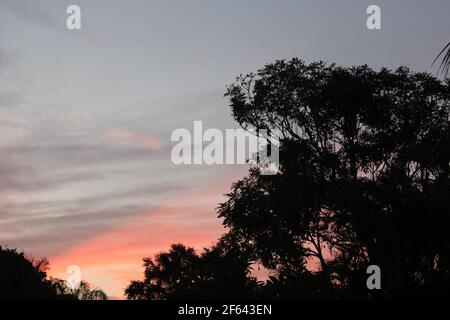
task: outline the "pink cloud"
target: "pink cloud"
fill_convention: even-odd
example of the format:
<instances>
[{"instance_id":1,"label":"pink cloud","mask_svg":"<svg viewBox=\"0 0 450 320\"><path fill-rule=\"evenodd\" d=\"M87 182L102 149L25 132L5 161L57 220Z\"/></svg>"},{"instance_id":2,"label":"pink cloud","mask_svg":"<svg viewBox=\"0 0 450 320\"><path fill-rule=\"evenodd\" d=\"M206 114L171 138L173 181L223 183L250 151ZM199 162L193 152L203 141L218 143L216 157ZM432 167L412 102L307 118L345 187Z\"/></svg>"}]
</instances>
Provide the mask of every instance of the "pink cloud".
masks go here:
<instances>
[{"instance_id":1,"label":"pink cloud","mask_svg":"<svg viewBox=\"0 0 450 320\"><path fill-rule=\"evenodd\" d=\"M79 265L82 271L82 278L95 285L100 287L113 296L121 298L124 290L132 279L141 279L143 274L142 257L152 256L156 253L168 249L172 243L183 243L198 249L211 244L225 231L215 220L214 213L208 208L191 207L193 208L175 207L177 208L162 208L154 212L150 212L138 218L119 228L112 230L76 247L71 249L59 256L51 258L52 267L51 275L61 278L66 279L65 269L70 265ZM195 225L189 225L190 218L197 215L202 217Z\"/></svg>"},{"instance_id":2,"label":"pink cloud","mask_svg":"<svg viewBox=\"0 0 450 320\"><path fill-rule=\"evenodd\" d=\"M173 199L174 206L166 206L143 213L123 225L110 230L57 256L50 257L51 266L50 275L65 279L67 265L78 265L82 271L82 278L95 286L101 287L110 295L117 298L123 298L123 292L131 280L140 280L143 275L142 258L152 256L157 253L168 249L172 243L182 243L200 250L204 247L212 245L225 231L214 210L224 198L223 194L229 189L232 181L236 180L237 174L241 175L245 170L241 169L223 180L193 191L181 195Z\"/></svg>"},{"instance_id":3,"label":"pink cloud","mask_svg":"<svg viewBox=\"0 0 450 320\"><path fill-rule=\"evenodd\" d=\"M110 138L118 141L129 142L133 143L155 150L161 149L161 145L158 140L154 137L150 135L138 133L132 131L127 128L123 127L113 127L106 129L106 135Z\"/></svg>"}]
</instances>

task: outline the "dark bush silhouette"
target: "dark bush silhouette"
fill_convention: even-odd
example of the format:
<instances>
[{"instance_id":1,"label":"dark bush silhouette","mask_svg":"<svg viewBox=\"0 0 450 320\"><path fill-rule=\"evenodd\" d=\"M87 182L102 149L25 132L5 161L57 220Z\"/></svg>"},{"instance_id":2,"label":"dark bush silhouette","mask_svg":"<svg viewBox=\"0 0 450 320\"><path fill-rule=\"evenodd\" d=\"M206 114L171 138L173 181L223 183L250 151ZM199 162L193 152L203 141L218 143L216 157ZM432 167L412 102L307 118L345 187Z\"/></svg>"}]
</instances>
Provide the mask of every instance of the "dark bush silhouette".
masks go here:
<instances>
[{"instance_id":1,"label":"dark bush silhouette","mask_svg":"<svg viewBox=\"0 0 450 320\"><path fill-rule=\"evenodd\" d=\"M91 289L87 283L82 282L79 288L73 290L67 287L65 281L53 278L48 279L46 271L48 270L49 264L46 259L36 260L27 258L23 252L19 252L14 249L3 249L0 245L0 300L48 300L57 299L80 300L107 300L107 295L99 289Z\"/></svg>"},{"instance_id":2,"label":"dark bush silhouette","mask_svg":"<svg viewBox=\"0 0 450 320\"><path fill-rule=\"evenodd\" d=\"M45 260L34 262L27 259L24 254L15 250L7 249L3 249L0 245L0 300L29 299L49 299L54 298L54 293L51 281L47 280L47 276L45 270L47 263Z\"/></svg>"},{"instance_id":3,"label":"dark bush silhouette","mask_svg":"<svg viewBox=\"0 0 450 320\"><path fill-rule=\"evenodd\" d=\"M220 244L210 249L205 249L199 256L194 249L178 244L172 245L169 251L157 254L154 259L150 258L144 258L145 276L144 281L132 281L125 292L127 298L135 300L187 299L224 299L251 298L257 286L256 279L249 276L250 268L248 260L241 259L238 254L224 250Z\"/></svg>"},{"instance_id":4,"label":"dark bush silhouette","mask_svg":"<svg viewBox=\"0 0 450 320\"><path fill-rule=\"evenodd\" d=\"M82 280L78 287L72 289L67 286L66 281L60 279L52 278L51 280L53 288L55 292L58 299L75 300L108 300L108 297L105 292L98 288L91 288L89 284L83 281Z\"/></svg>"}]
</instances>

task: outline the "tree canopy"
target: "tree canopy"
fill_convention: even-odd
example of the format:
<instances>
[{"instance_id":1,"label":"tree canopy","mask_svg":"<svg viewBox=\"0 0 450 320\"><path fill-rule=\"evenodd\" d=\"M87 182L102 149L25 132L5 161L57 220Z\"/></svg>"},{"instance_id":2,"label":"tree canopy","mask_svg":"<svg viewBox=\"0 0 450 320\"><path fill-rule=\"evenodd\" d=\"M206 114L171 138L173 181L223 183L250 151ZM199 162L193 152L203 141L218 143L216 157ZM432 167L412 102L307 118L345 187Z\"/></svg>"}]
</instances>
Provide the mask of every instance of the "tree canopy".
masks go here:
<instances>
[{"instance_id":1,"label":"tree canopy","mask_svg":"<svg viewBox=\"0 0 450 320\"><path fill-rule=\"evenodd\" d=\"M218 206L218 215L229 230L219 241L220 254L214 254L211 266L209 258L217 249L198 255L192 249L176 244L170 251L145 260L145 281L131 283L126 292L128 298L159 299L209 297L211 288L222 283L227 269L218 268L227 264L227 252L240 253L232 257L241 261L235 270L239 285L258 298L317 298L442 297L450 293L450 129L449 124L450 80L442 81L429 74L412 72L407 68L373 70L367 66L345 67L319 62L308 64L296 58L289 61L281 60L267 65L256 73L238 77L226 92L234 119L245 129L268 129L280 138L280 164L278 173L272 176L262 175L257 168L251 169L248 176L234 183L224 202ZM383 289L371 291L366 287L367 269L371 265L380 266ZM255 282L247 268L258 262L275 273L265 282Z\"/></svg>"},{"instance_id":2,"label":"tree canopy","mask_svg":"<svg viewBox=\"0 0 450 320\"><path fill-rule=\"evenodd\" d=\"M201 254L197 254L194 249L180 244L173 244L169 251L157 254L154 259L144 257L145 277L144 281L132 281L124 293L128 299L137 300L186 299L227 299L250 298L257 284L255 279L249 276L250 272L250 267L248 259L244 259L233 250L226 250L220 243L212 248L204 250Z\"/></svg>"},{"instance_id":3,"label":"tree canopy","mask_svg":"<svg viewBox=\"0 0 450 320\"><path fill-rule=\"evenodd\" d=\"M49 299L53 297L52 283L47 278L45 270L47 263L45 260L36 261L32 261L26 258L23 252L17 252L16 250L8 249L3 249L0 245L0 300L31 299Z\"/></svg>"},{"instance_id":4,"label":"tree canopy","mask_svg":"<svg viewBox=\"0 0 450 320\"><path fill-rule=\"evenodd\" d=\"M299 273L298 268L306 265L309 258L316 258L320 263L320 272L332 286L344 296L371 296L364 282L366 266L373 264L380 265L384 286L381 294L387 296L438 295L450 289L450 206L449 193L450 129L449 124L450 90L449 81L443 82L426 73L414 73L403 67L393 71L384 68L379 71L363 66L347 68L321 62L308 64L296 58L290 61L277 61L266 66L257 73L239 77L227 91L234 118L244 127L270 128L279 132L282 140L280 151L280 173L274 177L262 176L255 169L247 177L234 184L228 198L219 208L219 215L236 239L267 267L276 269L291 276Z\"/></svg>"},{"instance_id":5,"label":"tree canopy","mask_svg":"<svg viewBox=\"0 0 450 320\"><path fill-rule=\"evenodd\" d=\"M5 249L0 246L0 300L99 300L106 300L107 296L103 291L97 288L92 289L86 282L82 282L78 288L72 289L67 286L65 281L57 278L49 278L46 271L49 269L49 262L45 259L39 259L37 260L26 257L25 254L14 249Z\"/></svg>"}]
</instances>

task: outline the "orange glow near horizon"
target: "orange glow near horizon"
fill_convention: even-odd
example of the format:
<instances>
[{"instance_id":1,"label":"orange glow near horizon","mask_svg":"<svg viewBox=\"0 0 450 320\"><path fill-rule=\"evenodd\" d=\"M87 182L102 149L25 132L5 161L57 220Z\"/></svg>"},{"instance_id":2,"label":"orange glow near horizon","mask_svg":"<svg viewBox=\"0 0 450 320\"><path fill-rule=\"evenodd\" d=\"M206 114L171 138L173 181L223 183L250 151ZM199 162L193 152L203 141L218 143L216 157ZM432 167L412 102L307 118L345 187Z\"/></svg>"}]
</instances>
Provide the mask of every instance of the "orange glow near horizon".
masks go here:
<instances>
[{"instance_id":1,"label":"orange glow near horizon","mask_svg":"<svg viewBox=\"0 0 450 320\"><path fill-rule=\"evenodd\" d=\"M131 280L141 280L143 276L143 257L152 257L159 252L168 250L171 244L178 243L193 247L198 250L212 245L225 230L213 209L223 200L223 196L237 176L232 176L219 183L206 187L202 190L190 192L173 199L174 206L161 207L147 212L143 212L140 216L133 218L123 225L112 229L72 248L59 255L50 257L51 268L49 272L50 276L66 279L66 268L70 265L78 265L81 269L81 278L92 286L101 288L112 298L120 299L124 298L124 290Z\"/></svg>"}]
</instances>

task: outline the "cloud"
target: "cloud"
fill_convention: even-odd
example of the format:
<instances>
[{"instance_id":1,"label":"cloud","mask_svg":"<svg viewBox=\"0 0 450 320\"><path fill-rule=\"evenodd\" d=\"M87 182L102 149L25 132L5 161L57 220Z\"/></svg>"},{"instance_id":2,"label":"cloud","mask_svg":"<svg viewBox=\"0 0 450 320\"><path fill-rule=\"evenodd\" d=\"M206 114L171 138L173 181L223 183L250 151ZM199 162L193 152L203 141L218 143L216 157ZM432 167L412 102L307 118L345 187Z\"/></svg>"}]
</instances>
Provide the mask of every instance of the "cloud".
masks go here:
<instances>
[{"instance_id":1,"label":"cloud","mask_svg":"<svg viewBox=\"0 0 450 320\"><path fill-rule=\"evenodd\" d=\"M20 18L29 23L53 29L61 28L60 27L55 19L49 14L44 10L42 5L35 3L31 6L29 1L19 0L15 0L13 1L1 1L0 6L7 10L16 16Z\"/></svg>"},{"instance_id":2,"label":"cloud","mask_svg":"<svg viewBox=\"0 0 450 320\"><path fill-rule=\"evenodd\" d=\"M206 246L212 245L225 230L216 216L214 209L223 198L223 194L229 187L236 177L237 171L232 174L194 191L182 193L171 200L174 205L155 208L144 212L125 223L66 251L58 255L50 257L51 267L51 275L65 279L65 271L68 265L79 265L82 271L83 279L103 289L110 295L117 297L123 297L123 290L128 285L130 280L141 279L143 274L142 261L143 257L153 256L157 252L167 250L172 243L180 243L200 249Z\"/></svg>"},{"instance_id":3,"label":"cloud","mask_svg":"<svg viewBox=\"0 0 450 320\"><path fill-rule=\"evenodd\" d=\"M37 256L56 255L121 225L149 210L173 203L174 199L184 199L185 190L196 190L196 186L216 181L211 177L223 175L223 171L207 170L203 167L185 168L174 167L170 161L170 150L160 147L155 151L156 144L147 145L148 136L134 133L130 130L113 130L113 138L100 133L104 132L90 125L83 125L78 129L78 124L72 123L73 127L47 119L34 123L28 123L30 132L24 138L7 145L0 146L0 243L19 248ZM3 126L20 127L20 122L5 122ZM197 201L211 201L204 192L204 198ZM225 190L215 191L221 194ZM192 224L197 222L192 218Z\"/></svg>"},{"instance_id":4,"label":"cloud","mask_svg":"<svg viewBox=\"0 0 450 320\"><path fill-rule=\"evenodd\" d=\"M161 146L160 142L154 137L150 135L137 133L130 130L130 129L123 127L111 127L106 130L106 135L112 139L117 141L126 142L130 142L154 150L160 150Z\"/></svg>"}]
</instances>

